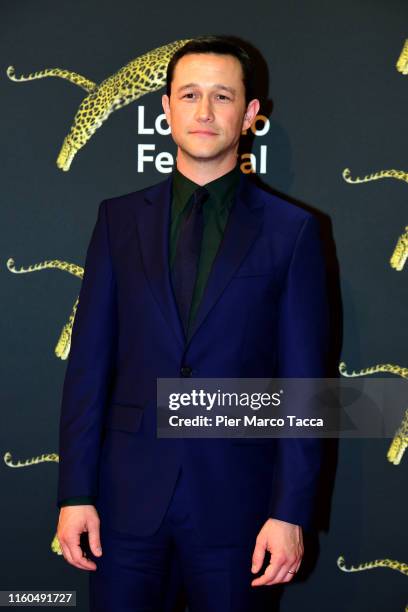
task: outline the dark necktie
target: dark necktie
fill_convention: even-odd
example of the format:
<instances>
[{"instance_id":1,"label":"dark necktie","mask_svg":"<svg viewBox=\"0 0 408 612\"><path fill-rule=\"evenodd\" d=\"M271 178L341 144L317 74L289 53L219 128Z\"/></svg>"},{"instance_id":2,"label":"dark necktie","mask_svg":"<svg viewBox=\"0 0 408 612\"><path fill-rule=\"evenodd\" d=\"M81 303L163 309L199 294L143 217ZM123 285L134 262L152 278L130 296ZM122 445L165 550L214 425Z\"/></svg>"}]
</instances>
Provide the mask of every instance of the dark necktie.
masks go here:
<instances>
[{"instance_id":1,"label":"dark necktie","mask_svg":"<svg viewBox=\"0 0 408 612\"><path fill-rule=\"evenodd\" d=\"M209 192L203 187L199 187L193 194L190 202L190 206L183 218L177 242L176 251L172 271L172 279L175 296L177 301L181 320L187 336L189 315L197 272L198 263L200 254L204 223L203 216L202 206L204 202L209 196Z\"/></svg>"}]
</instances>

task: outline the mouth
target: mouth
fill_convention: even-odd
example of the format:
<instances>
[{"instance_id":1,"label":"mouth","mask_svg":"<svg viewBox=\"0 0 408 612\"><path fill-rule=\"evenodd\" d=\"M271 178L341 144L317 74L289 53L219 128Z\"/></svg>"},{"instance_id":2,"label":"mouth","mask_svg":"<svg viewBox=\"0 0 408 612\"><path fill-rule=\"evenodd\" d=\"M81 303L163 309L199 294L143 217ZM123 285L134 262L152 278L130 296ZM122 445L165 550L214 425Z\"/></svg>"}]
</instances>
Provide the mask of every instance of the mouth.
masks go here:
<instances>
[{"instance_id":1,"label":"mouth","mask_svg":"<svg viewBox=\"0 0 408 612\"><path fill-rule=\"evenodd\" d=\"M193 134L201 136L213 136L218 134L216 133L211 131L205 130L193 130L195 131L190 131L190 134Z\"/></svg>"}]
</instances>

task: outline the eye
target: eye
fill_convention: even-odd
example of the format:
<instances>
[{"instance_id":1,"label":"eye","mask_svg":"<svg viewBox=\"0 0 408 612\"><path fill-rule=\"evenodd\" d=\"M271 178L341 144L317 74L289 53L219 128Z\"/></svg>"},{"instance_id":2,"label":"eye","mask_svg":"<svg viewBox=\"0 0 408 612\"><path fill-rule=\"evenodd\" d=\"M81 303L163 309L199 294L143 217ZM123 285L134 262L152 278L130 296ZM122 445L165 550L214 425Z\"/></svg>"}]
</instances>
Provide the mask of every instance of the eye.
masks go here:
<instances>
[{"instance_id":1,"label":"eye","mask_svg":"<svg viewBox=\"0 0 408 612\"><path fill-rule=\"evenodd\" d=\"M230 101L231 98L228 96L224 94L217 94L217 96L220 100L224 102L225 101Z\"/></svg>"},{"instance_id":2,"label":"eye","mask_svg":"<svg viewBox=\"0 0 408 612\"><path fill-rule=\"evenodd\" d=\"M192 92L189 92L185 94L182 97L182 98L193 99L193 97L196 95Z\"/></svg>"}]
</instances>

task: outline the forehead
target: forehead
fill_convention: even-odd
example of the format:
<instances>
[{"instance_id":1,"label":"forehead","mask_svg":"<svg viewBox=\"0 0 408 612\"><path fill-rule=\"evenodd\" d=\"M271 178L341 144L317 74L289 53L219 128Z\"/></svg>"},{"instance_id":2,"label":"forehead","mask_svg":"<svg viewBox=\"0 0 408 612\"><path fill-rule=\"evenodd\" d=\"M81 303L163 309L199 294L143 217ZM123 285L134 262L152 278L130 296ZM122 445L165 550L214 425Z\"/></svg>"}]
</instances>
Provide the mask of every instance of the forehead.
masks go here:
<instances>
[{"instance_id":1,"label":"forehead","mask_svg":"<svg viewBox=\"0 0 408 612\"><path fill-rule=\"evenodd\" d=\"M183 56L176 64L173 75L173 83L175 87L181 87L187 83L193 82L203 86L210 86L214 84L223 84L243 89L243 74L240 61L232 55L207 53L195 53Z\"/></svg>"}]
</instances>

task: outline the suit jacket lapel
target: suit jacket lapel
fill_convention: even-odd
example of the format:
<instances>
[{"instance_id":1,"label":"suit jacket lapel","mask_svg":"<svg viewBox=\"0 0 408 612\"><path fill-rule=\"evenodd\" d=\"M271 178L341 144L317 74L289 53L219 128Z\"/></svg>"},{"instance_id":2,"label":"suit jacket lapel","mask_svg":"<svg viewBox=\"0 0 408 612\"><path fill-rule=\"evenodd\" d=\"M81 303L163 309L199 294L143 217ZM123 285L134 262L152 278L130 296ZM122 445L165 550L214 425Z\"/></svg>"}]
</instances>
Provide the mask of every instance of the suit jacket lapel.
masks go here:
<instances>
[{"instance_id":1,"label":"suit jacket lapel","mask_svg":"<svg viewBox=\"0 0 408 612\"><path fill-rule=\"evenodd\" d=\"M216 303L233 275L245 257L261 228L263 220L263 204L256 196L256 191L246 176L242 173L233 205L230 211L225 231L212 267L204 292L191 328L189 342L202 324L209 312Z\"/></svg>"},{"instance_id":2,"label":"suit jacket lapel","mask_svg":"<svg viewBox=\"0 0 408 612\"><path fill-rule=\"evenodd\" d=\"M146 192L144 204L136 206L136 217L143 264L146 276L152 291L163 314L168 323L173 330L177 341L183 348L185 343L184 330L179 316L178 309L171 283L169 263L169 231L171 210L172 176L151 188Z\"/></svg>"},{"instance_id":3,"label":"suit jacket lapel","mask_svg":"<svg viewBox=\"0 0 408 612\"><path fill-rule=\"evenodd\" d=\"M186 340L171 282L169 263L169 231L171 216L172 175L167 179L152 187L146 192L144 205L136 207L136 219L144 269L152 291L165 318L173 330L177 340L184 349ZM257 190L253 188L247 177L242 173L233 205L230 211L225 232L212 267L187 343L189 343L220 296L234 273L244 258L253 242L261 229L263 217L263 202L257 197Z\"/></svg>"}]
</instances>

